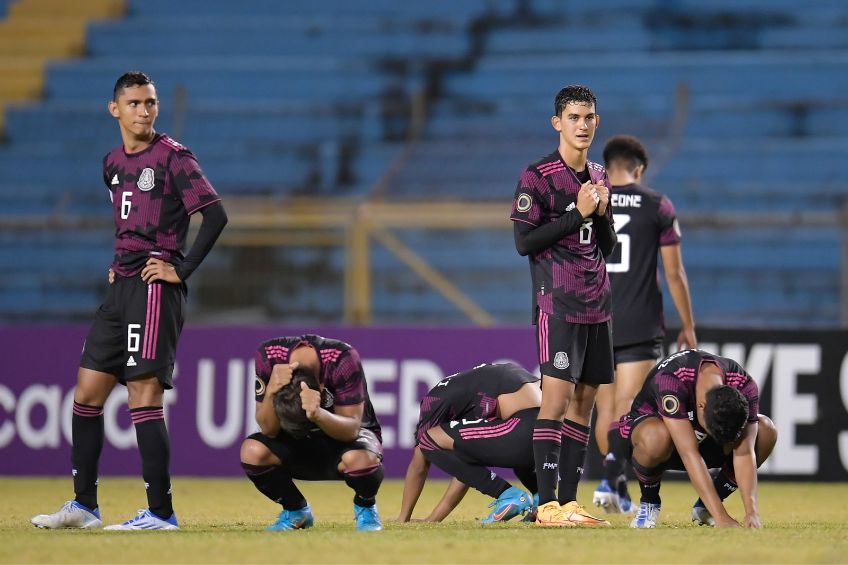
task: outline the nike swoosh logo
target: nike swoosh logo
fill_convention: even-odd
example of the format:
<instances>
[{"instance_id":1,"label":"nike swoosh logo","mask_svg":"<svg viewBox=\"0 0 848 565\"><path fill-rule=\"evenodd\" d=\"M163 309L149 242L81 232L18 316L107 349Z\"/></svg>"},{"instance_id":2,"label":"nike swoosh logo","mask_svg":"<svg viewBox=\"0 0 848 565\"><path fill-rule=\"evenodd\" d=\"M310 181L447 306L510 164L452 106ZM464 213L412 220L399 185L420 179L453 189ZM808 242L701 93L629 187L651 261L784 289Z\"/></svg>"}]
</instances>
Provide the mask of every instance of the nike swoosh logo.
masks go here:
<instances>
[{"instance_id":1,"label":"nike swoosh logo","mask_svg":"<svg viewBox=\"0 0 848 565\"><path fill-rule=\"evenodd\" d=\"M513 507L514 505L510 504L501 511L503 512L493 514L493 520L495 521L499 521L503 519L509 512Z\"/></svg>"}]
</instances>

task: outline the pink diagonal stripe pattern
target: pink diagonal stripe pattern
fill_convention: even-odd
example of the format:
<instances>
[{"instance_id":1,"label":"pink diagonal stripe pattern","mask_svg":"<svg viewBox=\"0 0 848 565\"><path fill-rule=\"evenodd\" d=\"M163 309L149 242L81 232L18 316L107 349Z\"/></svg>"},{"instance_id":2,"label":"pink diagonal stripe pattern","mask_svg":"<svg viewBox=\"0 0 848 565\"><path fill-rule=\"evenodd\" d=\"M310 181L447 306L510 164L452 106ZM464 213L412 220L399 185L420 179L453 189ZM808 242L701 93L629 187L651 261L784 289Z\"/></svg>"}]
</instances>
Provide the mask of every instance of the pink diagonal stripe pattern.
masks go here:
<instances>
[{"instance_id":1,"label":"pink diagonal stripe pattern","mask_svg":"<svg viewBox=\"0 0 848 565\"><path fill-rule=\"evenodd\" d=\"M562 436L568 437L585 445L588 445L589 438L588 433L581 432L581 431L573 427L563 423L562 432Z\"/></svg>"},{"instance_id":2,"label":"pink diagonal stripe pattern","mask_svg":"<svg viewBox=\"0 0 848 565\"><path fill-rule=\"evenodd\" d=\"M158 340L158 336L161 293L162 284L154 283L148 286L148 298L146 322L144 336L144 345L142 353L142 358L147 359L155 359Z\"/></svg>"},{"instance_id":3,"label":"pink diagonal stripe pattern","mask_svg":"<svg viewBox=\"0 0 848 565\"><path fill-rule=\"evenodd\" d=\"M147 290L147 299L145 323L143 338L142 358L147 358L148 350L148 345L150 337L152 322L152 317L153 285L148 285Z\"/></svg>"},{"instance_id":4,"label":"pink diagonal stripe pattern","mask_svg":"<svg viewBox=\"0 0 848 565\"><path fill-rule=\"evenodd\" d=\"M100 417L103 413L103 407L97 407L80 404L74 401L73 406L73 414L84 417Z\"/></svg>"},{"instance_id":5,"label":"pink diagonal stripe pattern","mask_svg":"<svg viewBox=\"0 0 848 565\"><path fill-rule=\"evenodd\" d=\"M561 434L558 430L546 429L534 429L533 436L533 441L552 441L558 444L561 444Z\"/></svg>"},{"instance_id":6,"label":"pink diagonal stripe pattern","mask_svg":"<svg viewBox=\"0 0 848 565\"><path fill-rule=\"evenodd\" d=\"M162 407L155 407L151 408L146 408L135 410L131 410L130 413L133 424L139 424L147 421L159 419L164 419L164 411Z\"/></svg>"},{"instance_id":7,"label":"pink diagonal stripe pattern","mask_svg":"<svg viewBox=\"0 0 848 565\"><path fill-rule=\"evenodd\" d=\"M495 425L489 425L475 428L465 429L459 429L460 436L464 439L478 439L499 437L509 433L517 426L519 422L518 418L513 418Z\"/></svg>"},{"instance_id":8,"label":"pink diagonal stripe pattern","mask_svg":"<svg viewBox=\"0 0 848 565\"><path fill-rule=\"evenodd\" d=\"M548 315L540 311L538 325L539 338L540 358L540 363L545 363L549 361L548 338Z\"/></svg>"}]
</instances>

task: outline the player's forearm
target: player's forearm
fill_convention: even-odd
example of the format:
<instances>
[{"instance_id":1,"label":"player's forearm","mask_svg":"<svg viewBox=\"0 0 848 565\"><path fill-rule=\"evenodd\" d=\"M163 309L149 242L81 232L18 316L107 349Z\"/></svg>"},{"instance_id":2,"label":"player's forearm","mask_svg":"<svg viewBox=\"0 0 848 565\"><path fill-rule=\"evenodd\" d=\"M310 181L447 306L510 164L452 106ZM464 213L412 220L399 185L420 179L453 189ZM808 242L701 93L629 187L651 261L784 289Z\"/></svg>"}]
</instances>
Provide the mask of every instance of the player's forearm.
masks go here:
<instances>
[{"instance_id":1,"label":"player's forearm","mask_svg":"<svg viewBox=\"0 0 848 565\"><path fill-rule=\"evenodd\" d=\"M583 217L578 209L574 209L557 218L537 227L518 221L513 221L515 243L518 253L523 256L538 253L550 247L566 236L579 230L583 222Z\"/></svg>"},{"instance_id":2,"label":"player's forearm","mask_svg":"<svg viewBox=\"0 0 848 565\"><path fill-rule=\"evenodd\" d=\"M176 266L176 272L181 281L185 281L200 264L213 247L219 236L228 222L228 218L221 202L216 202L201 210L203 217L198 233L189 251L180 265Z\"/></svg>"},{"instance_id":3,"label":"player's forearm","mask_svg":"<svg viewBox=\"0 0 848 565\"><path fill-rule=\"evenodd\" d=\"M717 493L706 465L703 459L697 451L693 453L685 454L681 454L681 458L692 485L695 490L709 512L717 521L724 520L732 520L724 507Z\"/></svg>"},{"instance_id":4,"label":"player's forearm","mask_svg":"<svg viewBox=\"0 0 848 565\"><path fill-rule=\"evenodd\" d=\"M694 328L694 319L687 276L684 268L681 264L678 268L672 271L666 270L666 278L672 299L681 321L682 327Z\"/></svg>"},{"instance_id":5,"label":"player's forearm","mask_svg":"<svg viewBox=\"0 0 848 565\"><path fill-rule=\"evenodd\" d=\"M406 473L402 498L402 503L398 518L399 522L408 522L411 518L413 512L425 484L429 471L429 464L421 453L419 448L416 447Z\"/></svg>"},{"instance_id":6,"label":"player's forearm","mask_svg":"<svg viewBox=\"0 0 848 565\"><path fill-rule=\"evenodd\" d=\"M613 251L617 243L617 236L607 216L596 216L593 221L593 227L597 232L598 246L603 256L606 257Z\"/></svg>"},{"instance_id":7,"label":"player's forearm","mask_svg":"<svg viewBox=\"0 0 848 565\"><path fill-rule=\"evenodd\" d=\"M273 395L266 394L262 402L257 404L256 415L256 421L260 428L260 431L265 435L271 437L278 435L281 429L280 423L273 406Z\"/></svg>"},{"instance_id":8,"label":"player's forearm","mask_svg":"<svg viewBox=\"0 0 848 565\"><path fill-rule=\"evenodd\" d=\"M738 488L745 510L747 516L758 515L757 489L758 485L756 465L756 461L753 452L749 451L738 454L734 451L733 461L734 463L734 472L738 486Z\"/></svg>"},{"instance_id":9,"label":"player's forearm","mask_svg":"<svg viewBox=\"0 0 848 565\"><path fill-rule=\"evenodd\" d=\"M352 442L357 438L361 425L361 420L346 416L339 415L321 408L313 421L322 431L332 438L344 442Z\"/></svg>"},{"instance_id":10,"label":"player's forearm","mask_svg":"<svg viewBox=\"0 0 848 565\"><path fill-rule=\"evenodd\" d=\"M454 478L451 481L442 498L425 521L432 522L440 522L452 512L465 496L469 489L467 485Z\"/></svg>"}]
</instances>

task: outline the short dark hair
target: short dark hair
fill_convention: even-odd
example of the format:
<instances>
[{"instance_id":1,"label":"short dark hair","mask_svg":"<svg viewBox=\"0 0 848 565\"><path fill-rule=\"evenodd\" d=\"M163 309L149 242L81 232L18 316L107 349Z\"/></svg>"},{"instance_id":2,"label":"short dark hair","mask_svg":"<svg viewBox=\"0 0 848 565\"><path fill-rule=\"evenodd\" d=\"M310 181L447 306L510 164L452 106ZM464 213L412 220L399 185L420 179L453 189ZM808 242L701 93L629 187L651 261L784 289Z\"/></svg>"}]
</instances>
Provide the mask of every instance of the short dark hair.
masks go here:
<instances>
[{"instance_id":1,"label":"short dark hair","mask_svg":"<svg viewBox=\"0 0 848 565\"><path fill-rule=\"evenodd\" d=\"M147 85L149 84L155 86L151 78L142 71L135 70L126 72L117 79L113 91L113 101L117 101L118 96L123 89L130 87Z\"/></svg>"},{"instance_id":2,"label":"short dark hair","mask_svg":"<svg viewBox=\"0 0 848 565\"><path fill-rule=\"evenodd\" d=\"M560 117L567 104L572 103L578 103L591 104L597 108L596 97L588 87L581 85L570 85L561 89L557 94L554 101L555 109L555 115Z\"/></svg>"},{"instance_id":3,"label":"short dark hair","mask_svg":"<svg viewBox=\"0 0 848 565\"><path fill-rule=\"evenodd\" d=\"M282 430L296 438L302 438L315 426L307 417L302 405L300 395L302 382L306 383L308 387L314 390L320 390L317 376L311 371L304 367L299 367L293 371L292 380L277 393L274 398L274 408Z\"/></svg>"},{"instance_id":4,"label":"short dark hair","mask_svg":"<svg viewBox=\"0 0 848 565\"><path fill-rule=\"evenodd\" d=\"M747 422L749 406L745 397L736 389L727 385L721 385L708 391L706 395L706 403L704 411L705 423L708 432L719 445L735 442L741 435Z\"/></svg>"},{"instance_id":5,"label":"short dark hair","mask_svg":"<svg viewBox=\"0 0 848 565\"><path fill-rule=\"evenodd\" d=\"M647 170L649 159L648 153L645 147L636 137L628 135L616 135L609 139L606 144L603 151L603 157L606 169L616 165L623 167L630 171L635 170L640 164Z\"/></svg>"}]
</instances>

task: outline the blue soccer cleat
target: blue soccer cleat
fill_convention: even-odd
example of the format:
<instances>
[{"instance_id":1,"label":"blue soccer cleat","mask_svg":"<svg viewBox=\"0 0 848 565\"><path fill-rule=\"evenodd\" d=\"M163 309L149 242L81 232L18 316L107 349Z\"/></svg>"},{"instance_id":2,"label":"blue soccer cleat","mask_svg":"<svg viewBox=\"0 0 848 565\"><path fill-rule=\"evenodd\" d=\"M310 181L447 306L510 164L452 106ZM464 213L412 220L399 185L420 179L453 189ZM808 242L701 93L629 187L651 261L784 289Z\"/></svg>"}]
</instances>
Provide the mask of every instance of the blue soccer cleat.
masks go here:
<instances>
[{"instance_id":1,"label":"blue soccer cleat","mask_svg":"<svg viewBox=\"0 0 848 565\"><path fill-rule=\"evenodd\" d=\"M368 507L364 507L354 504L356 527L357 531L378 531L382 530L382 525L376 504Z\"/></svg>"},{"instance_id":2,"label":"blue soccer cleat","mask_svg":"<svg viewBox=\"0 0 848 565\"><path fill-rule=\"evenodd\" d=\"M658 522L659 514L661 507L659 504L641 502L637 511L636 515L631 522L630 527L640 529L655 528Z\"/></svg>"},{"instance_id":3,"label":"blue soccer cleat","mask_svg":"<svg viewBox=\"0 0 848 565\"><path fill-rule=\"evenodd\" d=\"M532 506L523 517L520 522L530 522L534 523L536 522L538 506L539 506L539 496L537 492L533 497Z\"/></svg>"},{"instance_id":4,"label":"blue soccer cleat","mask_svg":"<svg viewBox=\"0 0 848 565\"><path fill-rule=\"evenodd\" d=\"M102 524L100 513L98 508L93 510L73 500L65 503L61 509L54 513L50 514L44 514L35 516L31 519L31 523L37 527L47 529L71 528L82 529L91 529L100 528Z\"/></svg>"},{"instance_id":5,"label":"blue soccer cleat","mask_svg":"<svg viewBox=\"0 0 848 565\"><path fill-rule=\"evenodd\" d=\"M297 510L282 510L275 522L266 528L266 531L286 531L302 529L306 529L312 527L314 523L314 518L310 506L309 505Z\"/></svg>"},{"instance_id":6,"label":"blue soccer cleat","mask_svg":"<svg viewBox=\"0 0 848 565\"><path fill-rule=\"evenodd\" d=\"M692 514L692 521L699 526L715 526L715 520L711 515L711 514L706 508L700 498L693 505L691 516Z\"/></svg>"},{"instance_id":7,"label":"blue soccer cleat","mask_svg":"<svg viewBox=\"0 0 848 565\"><path fill-rule=\"evenodd\" d=\"M492 510L490 514L480 522L486 524L497 522L507 521L519 515L526 514L533 506L533 498L527 493L515 487L511 486L489 505Z\"/></svg>"},{"instance_id":8,"label":"blue soccer cleat","mask_svg":"<svg viewBox=\"0 0 848 565\"><path fill-rule=\"evenodd\" d=\"M104 528L105 530L116 531L142 531L165 530L178 530L179 526L174 512L168 519L162 519L147 509L138 510L138 515L126 521L121 524L111 525Z\"/></svg>"},{"instance_id":9,"label":"blue soccer cleat","mask_svg":"<svg viewBox=\"0 0 848 565\"><path fill-rule=\"evenodd\" d=\"M593 494L593 503L595 506L603 508L605 513L617 513L621 512L619 496L615 489L610 486L608 481L605 479L600 482Z\"/></svg>"}]
</instances>

